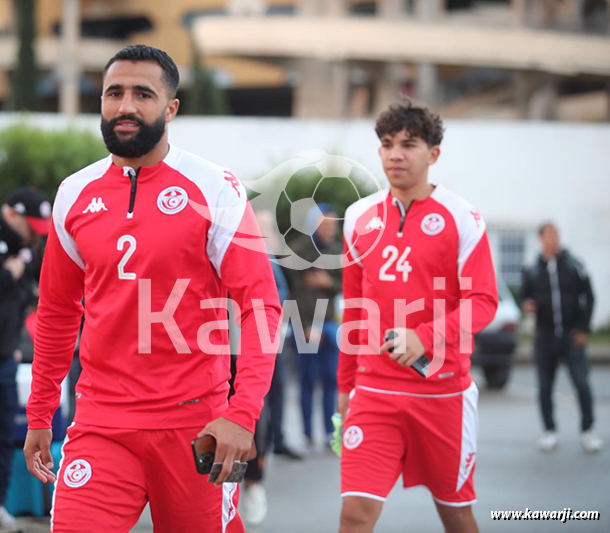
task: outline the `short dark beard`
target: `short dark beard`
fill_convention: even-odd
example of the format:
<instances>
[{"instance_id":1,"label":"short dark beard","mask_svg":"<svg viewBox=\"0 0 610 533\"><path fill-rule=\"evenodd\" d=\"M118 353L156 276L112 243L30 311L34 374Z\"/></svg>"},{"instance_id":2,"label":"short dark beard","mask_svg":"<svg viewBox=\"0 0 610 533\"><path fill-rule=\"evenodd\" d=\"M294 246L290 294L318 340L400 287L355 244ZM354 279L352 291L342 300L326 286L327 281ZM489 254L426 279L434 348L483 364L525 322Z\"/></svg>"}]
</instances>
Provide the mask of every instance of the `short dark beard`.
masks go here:
<instances>
[{"instance_id":1,"label":"short dark beard","mask_svg":"<svg viewBox=\"0 0 610 533\"><path fill-rule=\"evenodd\" d=\"M144 122L141 118L130 115L126 115L107 120L102 117L101 124L101 130L105 144L109 152L119 157L130 159L142 157L152 151L162 138L165 131L165 111L160 117L151 124ZM121 139L114 130L118 121L128 120L135 122L139 125L140 129L136 135L127 139Z\"/></svg>"}]
</instances>

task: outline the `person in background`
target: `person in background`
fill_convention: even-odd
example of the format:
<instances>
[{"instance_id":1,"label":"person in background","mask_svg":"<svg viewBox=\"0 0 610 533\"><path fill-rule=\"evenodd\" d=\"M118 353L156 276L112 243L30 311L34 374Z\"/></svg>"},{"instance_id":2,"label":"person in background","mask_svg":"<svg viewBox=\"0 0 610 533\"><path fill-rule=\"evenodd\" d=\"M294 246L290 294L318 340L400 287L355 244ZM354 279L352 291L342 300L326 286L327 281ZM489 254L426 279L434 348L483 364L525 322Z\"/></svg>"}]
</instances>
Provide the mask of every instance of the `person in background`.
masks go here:
<instances>
[{"instance_id":1,"label":"person in background","mask_svg":"<svg viewBox=\"0 0 610 533\"><path fill-rule=\"evenodd\" d=\"M27 286L26 273L27 266L21 255L26 247L34 246L40 240L40 236L48 234L50 221L51 206L44 194L33 189L25 188L12 193L1 206L0 217L0 530L16 528L17 524L4 506L11 474L14 449L13 435L14 431L14 420L17 403L16 373L18 360L21 356L19 348L25 308L29 302L31 293Z\"/></svg>"},{"instance_id":2,"label":"person in background","mask_svg":"<svg viewBox=\"0 0 610 533\"><path fill-rule=\"evenodd\" d=\"M276 358L275 367L270 389L265 401L269 408L269 420L271 427L270 439L273 445L274 454L284 456L295 461L303 458L289 446L285 442L283 427L283 417L285 398L286 366L286 356L281 349ZM274 229L273 214L267 210L261 210L256 212L257 221L267 244L270 254L275 257L280 254L279 243ZM281 304L289 297L290 289L282 268L272 260L272 266Z\"/></svg>"},{"instance_id":3,"label":"person in background","mask_svg":"<svg viewBox=\"0 0 610 533\"><path fill-rule=\"evenodd\" d=\"M272 441L275 454L283 455L291 459L302 459L299 455L285 444L283 432L283 411L284 403L285 367L284 355L281 349L276 358L275 367L270 389L265 399L265 404L255 430L255 441L257 449L257 457L248 462L248 467L245 477L244 506L244 519L251 526L256 526L262 523L266 516L268 511L266 491L263 484L266 455ZM279 254L279 247L274 228L273 214L267 210L261 210L254 213L271 256ZM287 282L281 267L276 263L272 261L273 271L281 304L289 295L289 290Z\"/></svg>"},{"instance_id":4,"label":"person in background","mask_svg":"<svg viewBox=\"0 0 610 533\"><path fill-rule=\"evenodd\" d=\"M341 292L341 269L310 268L291 272L292 298L297 301L306 340L312 344L320 343L317 353L299 353L299 346L295 347L300 381L300 397L305 436L309 449L313 448L312 418L313 406L313 392L316 383L321 376L323 392L323 410L325 431L328 445L330 443L334 429L331 418L335 411L337 390L338 345L336 339L338 326L335 320L334 298ZM312 237L302 236L296 240L292 248L297 255L312 264L321 254L332 255L342 255L342 246L337 237L339 229L338 216L334 207L329 204L320 203L308 212L306 223ZM316 323L314 319L315 311L320 301L328 301L322 323Z\"/></svg>"},{"instance_id":5,"label":"person in background","mask_svg":"<svg viewBox=\"0 0 610 533\"><path fill-rule=\"evenodd\" d=\"M581 443L585 451L592 453L599 451L603 445L603 441L594 431L593 397L589 381L589 363L586 352L586 348L594 302L593 292L588 274L582 263L561 246L559 231L554 223L546 222L539 227L539 236L542 248L542 252L532 267L524 269L521 294L523 312L536 314L536 332L534 344L534 355L539 381L539 402L545 431L537 443L541 451L550 451L556 448L559 442L553 411L552 393L557 368L561 359L565 359L571 379L577 391L581 414Z\"/></svg>"}]
</instances>

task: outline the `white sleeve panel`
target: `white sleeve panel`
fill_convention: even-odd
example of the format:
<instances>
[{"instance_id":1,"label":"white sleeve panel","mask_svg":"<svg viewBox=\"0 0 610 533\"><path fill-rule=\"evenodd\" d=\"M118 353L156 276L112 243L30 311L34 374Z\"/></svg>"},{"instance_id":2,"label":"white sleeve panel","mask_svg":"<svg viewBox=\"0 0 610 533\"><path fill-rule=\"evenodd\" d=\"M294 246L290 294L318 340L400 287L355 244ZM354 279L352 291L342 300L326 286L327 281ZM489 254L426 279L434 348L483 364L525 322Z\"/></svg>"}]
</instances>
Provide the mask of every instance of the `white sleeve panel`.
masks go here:
<instances>
[{"instance_id":1,"label":"white sleeve panel","mask_svg":"<svg viewBox=\"0 0 610 533\"><path fill-rule=\"evenodd\" d=\"M368 211L373 207L385 201L389 193L389 190L382 190L365 197L361 199L349 206L345 213L343 231L346 242L348 246L348 250L356 262L361 266L360 258L357 250L354 245L353 236L359 219Z\"/></svg>"},{"instance_id":2,"label":"white sleeve panel","mask_svg":"<svg viewBox=\"0 0 610 533\"><path fill-rule=\"evenodd\" d=\"M486 227L484 220L479 213L476 208L462 198L448 191L443 187L438 185L433 194L433 198L446 208L451 214L455 222L459 236L458 259L458 275L460 278L464 266L473 251L485 233Z\"/></svg>"},{"instance_id":3,"label":"white sleeve panel","mask_svg":"<svg viewBox=\"0 0 610 533\"><path fill-rule=\"evenodd\" d=\"M85 187L95 180L103 177L109 167L112 163L112 158L109 156L87 167L65 179L60 186L53 207L53 222L57 235L62 247L67 254L81 269L85 270L85 264L81 256L75 241L66 229L65 225L68 214Z\"/></svg>"},{"instance_id":4,"label":"white sleeve panel","mask_svg":"<svg viewBox=\"0 0 610 533\"><path fill-rule=\"evenodd\" d=\"M207 238L207 255L217 274L221 278L221 267L226 252L243 218L247 203L247 193L243 185L230 171L192 154L172 147L177 153L172 153L172 158L166 158L165 162L195 184L201 192L206 202L205 210L209 217L210 225ZM198 209L201 215L204 211Z\"/></svg>"}]
</instances>

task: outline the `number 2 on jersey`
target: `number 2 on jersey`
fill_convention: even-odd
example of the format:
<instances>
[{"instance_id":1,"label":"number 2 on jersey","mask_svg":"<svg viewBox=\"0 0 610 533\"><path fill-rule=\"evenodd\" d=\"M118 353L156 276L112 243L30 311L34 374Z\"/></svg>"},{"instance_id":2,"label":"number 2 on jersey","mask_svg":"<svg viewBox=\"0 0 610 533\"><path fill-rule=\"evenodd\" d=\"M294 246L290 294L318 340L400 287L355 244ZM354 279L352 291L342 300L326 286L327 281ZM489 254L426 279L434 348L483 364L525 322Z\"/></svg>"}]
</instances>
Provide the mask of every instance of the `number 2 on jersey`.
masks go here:
<instances>
[{"instance_id":1,"label":"number 2 on jersey","mask_svg":"<svg viewBox=\"0 0 610 533\"><path fill-rule=\"evenodd\" d=\"M136 274L132 272L125 272L125 265L136 250L136 240L133 236L129 235L125 235L120 237L117 244L117 250L122 251L126 243L130 245L126 250L121 260L118 265L118 275L119 279L132 280L136 280Z\"/></svg>"},{"instance_id":2,"label":"number 2 on jersey","mask_svg":"<svg viewBox=\"0 0 610 533\"><path fill-rule=\"evenodd\" d=\"M391 245L385 247L382 253L382 258L387 260L380 269L379 274L379 279L382 281L396 281L396 275L394 274L388 273L388 271L393 265L396 262L395 270L402 273L402 282L408 282L409 273L413 270L407 259L408 256L411 251L411 247L407 246L399 258L399 252L398 247Z\"/></svg>"}]
</instances>

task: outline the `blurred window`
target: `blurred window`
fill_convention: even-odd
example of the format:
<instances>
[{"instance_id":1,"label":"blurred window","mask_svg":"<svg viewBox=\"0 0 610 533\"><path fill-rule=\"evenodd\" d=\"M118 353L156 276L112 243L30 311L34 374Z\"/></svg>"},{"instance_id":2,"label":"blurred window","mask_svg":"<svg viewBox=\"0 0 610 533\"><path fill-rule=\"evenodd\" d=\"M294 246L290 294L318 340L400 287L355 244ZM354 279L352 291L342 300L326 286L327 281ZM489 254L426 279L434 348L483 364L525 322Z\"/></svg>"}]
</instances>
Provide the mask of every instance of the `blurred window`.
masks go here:
<instances>
[{"instance_id":1,"label":"blurred window","mask_svg":"<svg viewBox=\"0 0 610 533\"><path fill-rule=\"evenodd\" d=\"M82 37L90 38L125 39L135 33L147 32L153 30L153 24L147 17L141 16L136 17L122 17L98 19L85 19L82 21L81 30ZM55 35L61 35L61 23L57 22L52 29Z\"/></svg>"},{"instance_id":2,"label":"blurred window","mask_svg":"<svg viewBox=\"0 0 610 533\"><path fill-rule=\"evenodd\" d=\"M495 259L499 262L498 268L506 283L510 286L519 286L521 282L521 275L523 266L525 262L526 244L526 232L521 230L502 230L497 232L499 256Z\"/></svg>"},{"instance_id":3,"label":"blurred window","mask_svg":"<svg viewBox=\"0 0 610 533\"><path fill-rule=\"evenodd\" d=\"M267 15L273 16L274 15L279 15L283 16L290 15L295 15L295 5L277 5L275 6L269 6L267 10Z\"/></svg>"},{"instance_id":4,"label":"blurred window","mask_svg":"<svg viewBox=\"0 0 610 533\"><path fill-rule=\"evenodd\" d=\"M200 9L202 10L191 11L185 14L183 18L183 25L188 28L190 28L195 20L200 17L217 16L226 16L227 12L223 9Z\"/></svg>"},{"instance_id":5,"label":"blurred window","mask_svg":"<svg viewBox=\"0 0 610 533\"><path fill-rule=\"evenodd\" d=\"M367 1L363 2L360 2L350 5L350 13L356 15L375 15L377 10L376 2L372 1L368 2Z\"/></svg>"}]
</instances>

